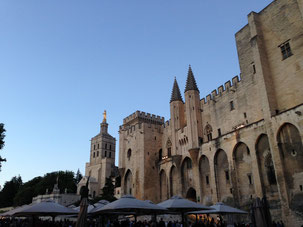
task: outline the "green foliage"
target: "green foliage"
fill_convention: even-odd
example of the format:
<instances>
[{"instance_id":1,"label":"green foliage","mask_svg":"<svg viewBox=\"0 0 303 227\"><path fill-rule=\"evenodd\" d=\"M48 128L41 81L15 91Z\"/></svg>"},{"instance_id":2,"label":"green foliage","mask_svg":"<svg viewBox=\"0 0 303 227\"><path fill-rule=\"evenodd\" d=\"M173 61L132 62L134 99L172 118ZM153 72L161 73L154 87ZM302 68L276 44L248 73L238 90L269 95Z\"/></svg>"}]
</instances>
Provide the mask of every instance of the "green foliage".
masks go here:
<instances>
[{"instance_id":1,"label":"green foliage","mask_svg":"<svg viewBox=\"0 0 303 227\"><path fill-rule=\"evenodd\" d=\"M4 147L5 141L4 143L5 133L6 130L4 128L4 124L2 123L0 123L0 150Z\"/></svg>"},{"instance_id":2,"label":"green foliage","mask_svg":"<svg viewBox=\"0 0 303 227\"><path fill-rule=\"evenodd\" d=\"M23 184L20 188L18 192L14 198L14 205L19 206L24 204L28 204L32 202L32 198L36 195L35 191L35 187L42 179L42 177L36 177L31 180Z\"/></svg>"},{"instance_id":3,"label":"green foliage","mask_svg":"<svg viewBox=\"0 0 303 227\"><path fill-rule=\"evenodd\" d=\"M102 189L102 193L100 199L108 200L110 202L117 200L116 199L114 196L114 186L112 182L111 178L106 178L105 186Z\"/></svg>"},{"instance_id":4,"label":"green foliage","mask_svg":"<svg viewBox=\"0 0 303 227\"><path fill-rule=\"evenodd\" d=\"M0 150L4 147L5 143L4 141L5 135L5 131L6 131L4 127L4 124L2 123L0 123ZM0 156L0 172L1 170L2 165L1 163L7 160L5 159Z\"/></svg>"},{"instance_id":5,"label":"green foliage","mask_svg":"<svg viewBox=\"0 0 303 227\"><path fill-rule=\"evenodd\" d=\"M45 194L47 189L50 194L53 190L54 186L57 182L57 177L58 179L58 187L60 191L60 193L64 193L66 188L67 189L67 193L75 193L77 188L76 184L76 180L72 171L61 171L57 172L54 172L45 174L44 177L36 177L29 181L25 183L20 187L13 200L13 204L17 206L23 205L24 204L28 204L32 202L32 198L38 195L40 195Z\"/></svg>"},{"instance_id":6,"label":"green foliage","mask_svg":"<svg viewBox=\"0 0 303 227\"><path fill-rule=\"evenodd\" d=\"M78 168L76 175L75 180L76 178L76 183L78 184L83 177L83 176Z\"/></svg>"},{"instance_id":7,"label":"green foliage","mask_svg":"<svg viewBox=\"0 0 303 227\"><path fill-rule=\"evenodd\" d=\"M16 176L9 181L5 182L4 186L1 192L0 193L0 207L8 207L13 205L13 200L18 191L22 184L22 180L20 176L16 177Z\"/></svg>"}]
</instances>

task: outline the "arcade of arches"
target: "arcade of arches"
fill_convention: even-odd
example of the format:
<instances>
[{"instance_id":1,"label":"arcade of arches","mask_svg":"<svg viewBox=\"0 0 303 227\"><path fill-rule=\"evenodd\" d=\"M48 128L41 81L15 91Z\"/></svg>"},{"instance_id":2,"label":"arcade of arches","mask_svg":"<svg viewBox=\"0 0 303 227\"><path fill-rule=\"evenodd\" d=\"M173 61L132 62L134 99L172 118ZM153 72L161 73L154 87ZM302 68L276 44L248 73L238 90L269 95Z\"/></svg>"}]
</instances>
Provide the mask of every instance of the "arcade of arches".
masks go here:
<instances>
[{"instance_id":1,"label":"arcade of arches","mask_svg":"<svg viewBox=\"0 0 303 227\"><path fill-rule=\"evenodd\" d=\"M225 150L219 148L214 154L213 159L205 155L201 155L198 162L198 171L199 181L196 183L193 161L189 156L185 157L181 163L180 168L173 164L169 170L163 169L159 173L160 187L160 200L162 201L167 199L174 195L182 195L190 200L197 201L207 204L215 203L216 200L244 206L251 202L251 198L263 195L257 195L255 189L255 181L258 177L261 183L262 194L267 196L270 203L275 201L279 198L275 167L267 134L261 134L256 140L255 147L249 147L243 142L238 142L234 147L230 161ZM287 188L290 199L294 197L295 192L300 191L299 180L295 180L303 175L303 154L302 141L299 131L294 125L287 123L280 128L277 134L277 144L279 149L283 167L285 170L285 177L287 184ZM131 172L129 171L125 176L125 190L130 193L131 191ZM258 169L259 176L254 176L254 167L255 163ZM253 156L257 158L254 161L252 152L256 152ZM213 167L213 174L211 170Z\"/></svg>"}]
</instances>

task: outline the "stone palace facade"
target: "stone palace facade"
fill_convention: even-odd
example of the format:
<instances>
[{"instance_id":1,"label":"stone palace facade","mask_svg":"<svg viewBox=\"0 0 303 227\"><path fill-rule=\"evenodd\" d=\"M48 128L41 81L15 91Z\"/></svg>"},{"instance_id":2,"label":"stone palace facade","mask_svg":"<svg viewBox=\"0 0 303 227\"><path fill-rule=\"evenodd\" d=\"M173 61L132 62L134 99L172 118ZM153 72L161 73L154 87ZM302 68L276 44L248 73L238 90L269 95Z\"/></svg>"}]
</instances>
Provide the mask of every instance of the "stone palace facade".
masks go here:
<instances>
[{"instance_id":1,"label":"stone palace facade","mask_svg":"<svg viewBox=\"0 0 303 227\"><path fill-rule=\"evenodd\" d=\"M211 92L206 98L200 97L198 86L203 81L195 79L193 70L189 67L183 100L176 78L174 82L170 103L170 120L165 122L164 118L138 111L125 118L119 130L119 169L121 177L121 194L132 194L139 199L159 202L178 194L182 196L208 205L221 201L247 210L253 198L267 196L273 218L277 220L283 219L287 226L299 226L303 221L303 148L302 144L303 130L303 0L275 0L259 13L251 12L248 16L248 24L235 34L241 74ZM109 159L109 165L113 164Z\"/></svg>"}]
</instances>

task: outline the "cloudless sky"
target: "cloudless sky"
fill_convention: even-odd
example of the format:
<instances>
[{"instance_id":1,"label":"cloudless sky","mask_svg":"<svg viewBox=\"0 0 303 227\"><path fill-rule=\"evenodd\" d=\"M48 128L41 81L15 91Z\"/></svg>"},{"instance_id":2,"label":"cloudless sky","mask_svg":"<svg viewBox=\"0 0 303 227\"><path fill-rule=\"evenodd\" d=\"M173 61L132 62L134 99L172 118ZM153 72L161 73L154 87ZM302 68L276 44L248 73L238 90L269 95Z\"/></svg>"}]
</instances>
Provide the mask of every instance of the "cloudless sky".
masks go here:
<instances>
[{"instance_id":1,"label":"cloudless sky","mask_svg":"<svg viewBox=\"0 0 303 227\"><path fill-rule=\"evenodd\" d=\"M79 169L84 175L85 163L89 161L90 139L98 133L103 112L106 108L108 115L109 133L117 139L116 164L118 164L118 131L123 119L137 110L143 111L169 118L169 103L174 78L176 75L182 94L185 86L188 65L191 64L200 92L201 98L240 73L234 34L247 24L247 15L252 11L258 12L269 4L270 0L149 0L28 0L24 1L10 0L1 0L0 5L0 89L1 93L0 114L0 122L4 123L6 129L5 146L0 155L8 160L3 165L0 174L0 186L18 174L26 181L49 172L61 170L71 170L75 172Z\"/></svg>"}]
</instances>

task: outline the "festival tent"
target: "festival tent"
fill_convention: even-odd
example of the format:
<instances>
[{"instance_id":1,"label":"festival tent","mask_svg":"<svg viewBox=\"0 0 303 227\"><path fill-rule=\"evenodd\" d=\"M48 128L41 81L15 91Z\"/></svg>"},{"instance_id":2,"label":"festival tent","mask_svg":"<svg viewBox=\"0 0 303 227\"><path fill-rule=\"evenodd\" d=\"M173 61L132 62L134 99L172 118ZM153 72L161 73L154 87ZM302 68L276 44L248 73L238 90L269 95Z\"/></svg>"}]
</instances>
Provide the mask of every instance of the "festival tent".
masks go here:
<instances>
[{"instance_id":1,"label":"festival tent","mask_svg":"<svg viewBox=\"0 0 303 227\"><path fill-rule=\"evenodd\" d=\"M223 214L248 214L247 212L230 206L223 204L225 203L220 202L213 205L209 207L214 209L210 210L206 210L194 211L188 212L188 214Z\"/></svg>"},{"instance_id":2,"label":"festival tent","mask_svg":"<svg viewBox=\"0 0 303 227\"><path fill-rule=\"evenodd\" d=\"M104 206L98 209L94 210L93 214L108 213L121 213L126 214L126 213L139 215L142 214L151 214L167 212L167 209L151 203L149 202L139 200L134 197L130 195L124 195L119 199Z\"/></svg>"},{"instance_id":3,"label":"festival tent","mask_svg":"<svg viewBox=\"0 0 303 227\"><path fill-rule=\"evenodd\" d=\"M181 213L182 218L182 222L184 225L184 213L191 211L202 210L209 210L214 209L204 205L185 199L179 196L173 196L173 197L158 204L160 206L166 208L170 211Z\"/></svg>"},{"instance_id":4,"label":"festival tent","mask_svg":"<svg viewBox=\"0 0 303 227\"><path fill-rule=\"evenodd\" d=\"M55 202L51 200L47 200L49 201L42 202L35 204L30 205L27 207L16 212L15 212L14 216L49 216L53 217L64 214L74 214L78 213L78 212L70 208L68 208Z\"/></svg>"}]
</instances>

